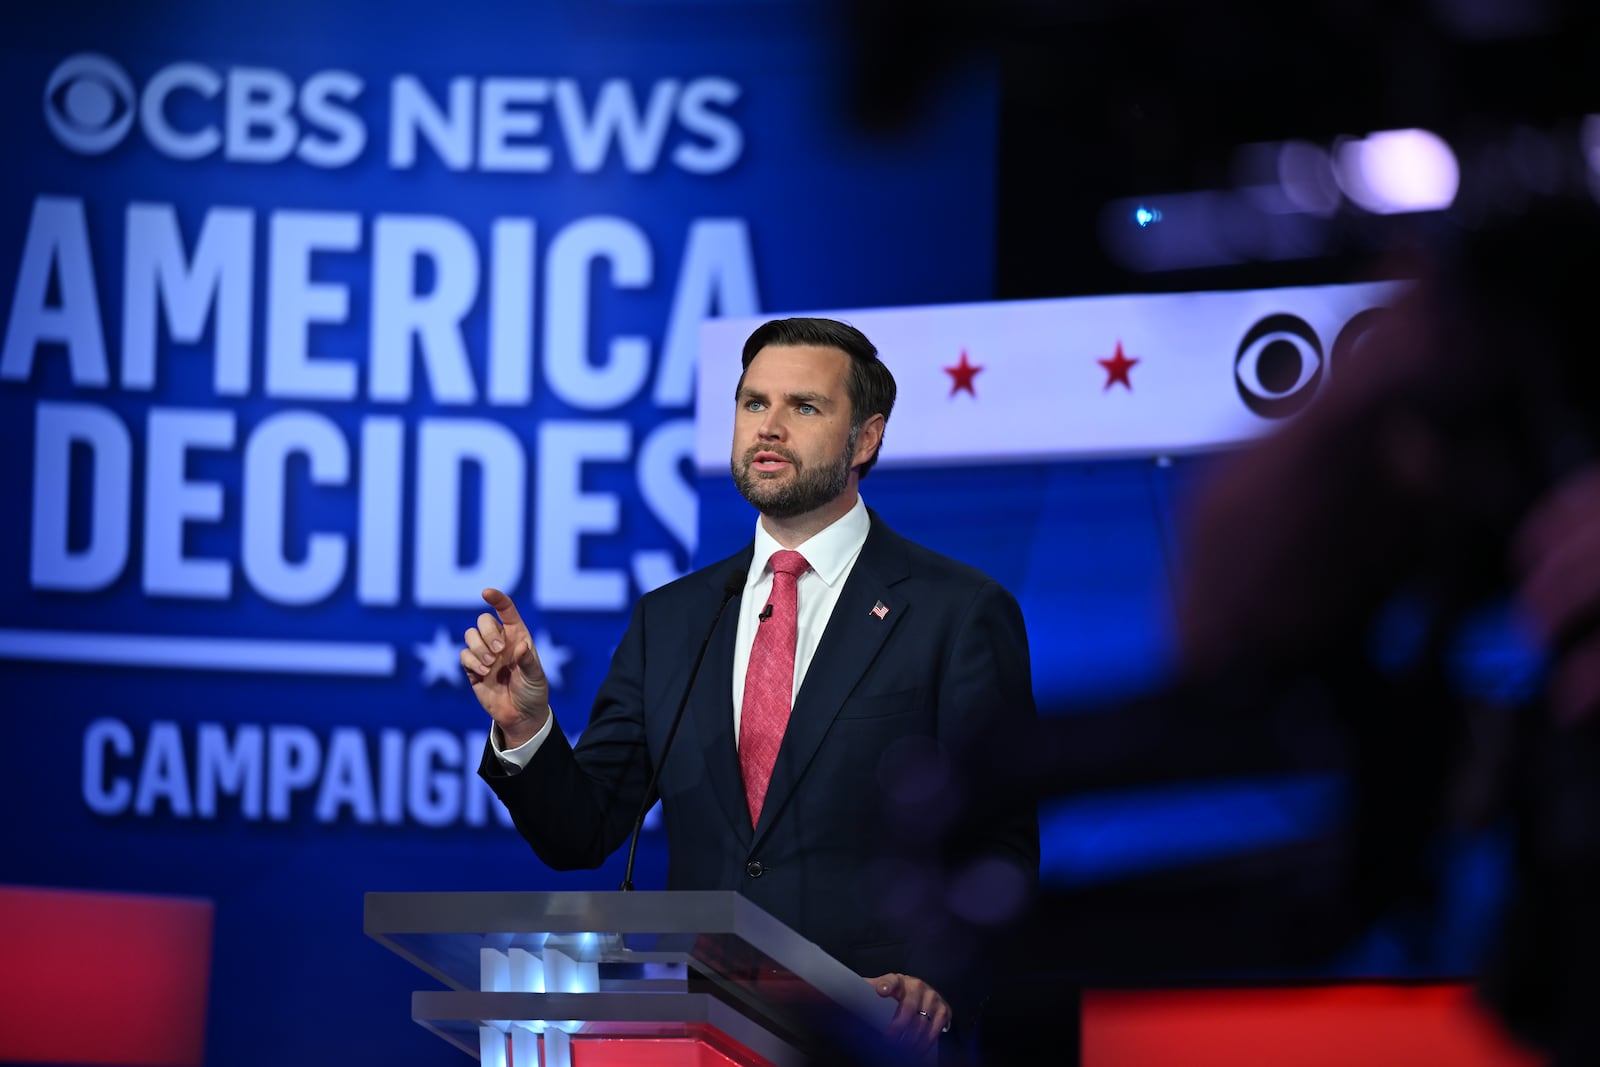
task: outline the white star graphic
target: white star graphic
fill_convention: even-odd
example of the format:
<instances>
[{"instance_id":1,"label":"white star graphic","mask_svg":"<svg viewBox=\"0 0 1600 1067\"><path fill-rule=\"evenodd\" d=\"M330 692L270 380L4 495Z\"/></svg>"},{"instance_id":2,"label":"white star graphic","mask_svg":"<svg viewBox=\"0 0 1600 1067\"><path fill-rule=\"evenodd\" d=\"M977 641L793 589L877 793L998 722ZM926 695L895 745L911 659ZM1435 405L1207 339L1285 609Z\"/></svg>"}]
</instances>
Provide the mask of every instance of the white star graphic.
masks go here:
<instances>
[{"instance_id":1,"label":"white star graphic","mask_svg":"<svg viewBox=\"0 0 1600 1067\"><path fill-rule=\"evenodd\" d=\"M563 687L564 683L562 669L573 659L573 653L570 647L559 645L547 629L541 628L534 633L534 644L551 689Z\"/></svg>"},{"instance_id":2,"label":"white star graphic","mask_svg":"<svg viewBox=\"0 0 1600 1067\"><path fill-rule=\"evenodd\" d=\"M413 648L421 663L421 684L426 687L445 681L452 686L460 687L464 677L459 658L461 646L452 641L443 627L437 627L431 641L414 643ZM534 643L549 684L553 688L564 687L563 668L572 660L574 653L570 647L558 644L548 630L541 628L534 635Z\"/></svg>"},{"instance_id":3,"label":"white star graphic","mask_svg":"<svg viewBox=\"0 0 1600 1067\"><path fill-rule=\"evenodd\" d=\"M450 685L459 687L463 680L463 670L460 664L459 654L461 646L452 641L443 626L437 628L430 643L413 643L413 649L421 661L422 686L431 686L441 680L447 681Z\"/></svg>"}]
</instances>

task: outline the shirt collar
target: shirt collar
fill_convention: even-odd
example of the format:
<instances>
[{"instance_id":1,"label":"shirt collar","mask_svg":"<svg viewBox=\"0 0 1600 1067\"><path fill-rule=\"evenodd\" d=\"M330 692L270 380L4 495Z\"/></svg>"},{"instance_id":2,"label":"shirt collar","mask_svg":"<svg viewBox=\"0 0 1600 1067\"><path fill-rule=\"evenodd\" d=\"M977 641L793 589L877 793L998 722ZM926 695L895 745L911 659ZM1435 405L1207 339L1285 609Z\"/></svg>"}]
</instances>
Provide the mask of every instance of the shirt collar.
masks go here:
<instances>
[{"instance_id":1,"label":"shirt collar","mask_svg":"<svg viewBox=\"0 0 1600 1067\"><path fill-rule=\"evenodd\" d=\"M815 574L831 587L837 583L861 550L870 529L870 517L859 493L853 507L844 515L797 547ZM784 548L764 528L757 519L751 568L746 587L754 587L768 572L768 564L772 555Z\"/></svg>"}]
</instances>

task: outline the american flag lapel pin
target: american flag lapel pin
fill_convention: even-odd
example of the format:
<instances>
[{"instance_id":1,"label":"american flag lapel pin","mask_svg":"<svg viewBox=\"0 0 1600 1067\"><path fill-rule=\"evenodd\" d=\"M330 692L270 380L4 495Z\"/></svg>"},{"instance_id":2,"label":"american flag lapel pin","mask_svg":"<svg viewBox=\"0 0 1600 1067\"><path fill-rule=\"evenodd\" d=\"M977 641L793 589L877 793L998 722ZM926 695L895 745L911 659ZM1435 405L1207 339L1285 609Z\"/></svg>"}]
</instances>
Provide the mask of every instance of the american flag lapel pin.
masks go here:
<instances>
[{"instance_id":1,"label":"american flag lapel pin","mask_svg":"<svg viewBox=\"0 0 1600 1067\"><path fill-rule=\"evenodd\" d=\"M870 612L873 616L881 620L887 616L889 609L881 600L875 602L874 606Z\"/></svg>"}]
</instances>

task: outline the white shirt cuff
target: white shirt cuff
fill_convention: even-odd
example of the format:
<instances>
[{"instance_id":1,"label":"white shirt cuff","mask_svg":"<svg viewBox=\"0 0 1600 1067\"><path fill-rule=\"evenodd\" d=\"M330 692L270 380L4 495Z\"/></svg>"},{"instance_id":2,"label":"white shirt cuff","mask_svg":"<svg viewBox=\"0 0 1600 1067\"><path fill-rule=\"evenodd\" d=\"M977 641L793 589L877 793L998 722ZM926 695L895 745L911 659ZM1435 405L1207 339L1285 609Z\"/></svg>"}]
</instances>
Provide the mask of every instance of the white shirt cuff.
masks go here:
<instances>
[{"instance_id":1,"label":"white shirt cuff","mask_svg":"<svg viewBox=\"0 0 1600 1067\"><path fill-rule=\"evenodd\" d=\"M523 744L511 749L502 749L501 744L502 736L498 728L491 726L490 743L496 755L507 770L517 772L524 769L551 733L555 720L553 709L545 723L535 735Z\"/></svg>"}]
</instances>

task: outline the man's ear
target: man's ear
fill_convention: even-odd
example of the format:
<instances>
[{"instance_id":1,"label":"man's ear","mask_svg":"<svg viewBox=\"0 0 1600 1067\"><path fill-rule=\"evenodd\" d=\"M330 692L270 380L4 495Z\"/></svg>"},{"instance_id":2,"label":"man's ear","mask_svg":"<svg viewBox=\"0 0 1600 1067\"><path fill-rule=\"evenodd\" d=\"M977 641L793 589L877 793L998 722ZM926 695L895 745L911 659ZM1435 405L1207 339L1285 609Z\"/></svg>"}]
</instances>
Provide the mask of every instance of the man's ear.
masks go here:
<instances>
[{"instance_id":1,"label":"man's ear","mask_svg":"<svg viewBox=\"0 0 1600 1067\"><path fill-rule=\"evenodd\" d=\"M857 467L873 458L880 447L887 418L882 413L875 413L864 422L858 436L851 466Z\"/></svg>"}]
</instances>

